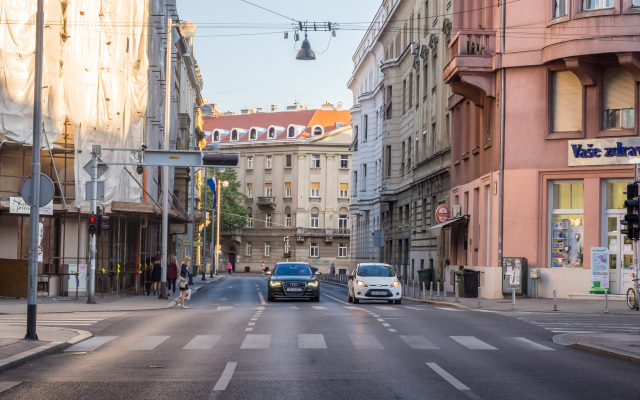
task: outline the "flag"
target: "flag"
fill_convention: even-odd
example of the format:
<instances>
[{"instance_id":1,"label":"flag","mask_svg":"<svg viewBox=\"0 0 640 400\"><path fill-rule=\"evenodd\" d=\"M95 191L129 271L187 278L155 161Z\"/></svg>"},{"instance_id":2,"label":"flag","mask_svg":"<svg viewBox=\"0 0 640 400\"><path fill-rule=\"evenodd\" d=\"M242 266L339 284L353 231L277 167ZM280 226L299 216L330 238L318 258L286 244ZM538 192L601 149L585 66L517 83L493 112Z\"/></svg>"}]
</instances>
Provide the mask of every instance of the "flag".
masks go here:
<instances>
[{"instance_id":1,"label":"flag","mask_svg":"<svg viewBox=\"0 0 640 400\"><path fill-rule=\"evenodd\" d=\"M212 209L215 209L217 205L217 201L216 184L215 178L212 178L207 181L207 182L213 193L213 205Z\"/></svg>"}]
</instances>

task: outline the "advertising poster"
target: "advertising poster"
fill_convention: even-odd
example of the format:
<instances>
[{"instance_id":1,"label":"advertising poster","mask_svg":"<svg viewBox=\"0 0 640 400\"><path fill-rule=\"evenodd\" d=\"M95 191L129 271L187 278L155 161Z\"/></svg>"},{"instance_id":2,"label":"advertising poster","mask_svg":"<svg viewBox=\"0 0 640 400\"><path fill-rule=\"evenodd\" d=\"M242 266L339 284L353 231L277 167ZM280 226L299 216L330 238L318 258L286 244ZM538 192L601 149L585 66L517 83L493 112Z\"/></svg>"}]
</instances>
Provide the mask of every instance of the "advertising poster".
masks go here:
<instances>
[{"instance_id":1,"label":"advertising poster","mask_svg":"<svg viewBox=\"0 0 640 400\"><path fill-rule=\"evenodd\" d=\"M592 286L589 293L610 293L609 284L609 253L607 247L591 247L591 276Z\"/></svg>"}]
</instances>

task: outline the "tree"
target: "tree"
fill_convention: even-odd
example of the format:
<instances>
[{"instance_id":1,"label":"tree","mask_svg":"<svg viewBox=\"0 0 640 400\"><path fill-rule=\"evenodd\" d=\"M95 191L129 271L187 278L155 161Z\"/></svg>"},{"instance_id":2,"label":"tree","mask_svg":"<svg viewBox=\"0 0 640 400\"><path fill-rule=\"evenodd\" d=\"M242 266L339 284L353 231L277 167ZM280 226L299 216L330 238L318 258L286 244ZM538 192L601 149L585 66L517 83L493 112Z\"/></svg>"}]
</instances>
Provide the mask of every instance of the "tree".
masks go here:
<instances>
[{"instance_id":1,"label":"tree","mask_svg":"<svg viewBox=\"0 0 640 400\"><path fill-rule=\"evenodd\" d=\"M227 168L222 172L218 171L217 177L219 181L227 181L228 185L219 187L220 193L220 232L227 232L245 227L249 212L247 208L243 206L246 196L239 191L240 187L240 182L238 182L236 173L232 168ZM207 196L207 207L210 211L213 203L213 195L209 185L204 185L202 194ZM216 169L210 167L207 172L207 176L214 177ZM215 226L207 231L209 241L212 237L208 232L215 232ZM213 212L217 217L217 208ZM213 217L209 221L214 222Z\"/></svg>"}]
</instances>

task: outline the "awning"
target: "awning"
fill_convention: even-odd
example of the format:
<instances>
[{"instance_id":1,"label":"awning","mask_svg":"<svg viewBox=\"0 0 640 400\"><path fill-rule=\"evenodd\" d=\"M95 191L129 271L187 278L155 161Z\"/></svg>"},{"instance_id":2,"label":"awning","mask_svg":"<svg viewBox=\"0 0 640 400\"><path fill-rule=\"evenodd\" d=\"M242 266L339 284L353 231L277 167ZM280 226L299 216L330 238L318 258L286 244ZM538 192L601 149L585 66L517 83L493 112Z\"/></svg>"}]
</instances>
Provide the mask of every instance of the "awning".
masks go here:
<instances>
[{"instance_id":1,"label":"awning","mask_svg":"<svg viewBox=\"0 0 640 400\"><path fill-rule=\"evenodd\" d=\"M449 227L454 224L467 221L469 217L468 215L463 215L465 216L461 216L450 219L442 223L433 226L429 228L429 231L435 233L433 234L437 234L439 233L441 229Z\"/></svg>"}]
</instances>

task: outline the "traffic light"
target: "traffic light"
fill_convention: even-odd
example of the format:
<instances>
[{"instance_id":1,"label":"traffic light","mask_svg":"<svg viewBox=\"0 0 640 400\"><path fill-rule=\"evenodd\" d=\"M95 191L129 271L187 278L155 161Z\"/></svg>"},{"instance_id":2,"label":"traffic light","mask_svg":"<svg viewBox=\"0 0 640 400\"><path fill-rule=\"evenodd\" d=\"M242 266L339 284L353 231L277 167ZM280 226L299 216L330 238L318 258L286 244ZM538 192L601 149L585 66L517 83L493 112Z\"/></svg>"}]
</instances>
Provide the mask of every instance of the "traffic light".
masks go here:
<instances>
[{"instance_id":1,"label":"traffic light","mask_svg":"<svg viewBox=\"0 0 640 400\"><path fill-rule=\"evenodd\" d=\"M238 167L239 161L239 157L238 153L231 153L209 152L202 152L202 159L203 165L209 166L222 167Z\"/></svg>"},{"instance_id":2,"label":"traffic light","mask_svg":"<svg viewBox=\"0 0 640 400\"><path fill-rule=\"evenodd\" d=\"M639 227L640 218L638 214L639 201L638 200L638 183L633 183L628 185L625 191L627 198L624 203L624 207L628 210L622 222L621 220L621 225L626 228L621 229L621 233L627 235L628 240L636 240L640 239L640 225Z\"/></svg>"},{"instance_id":3,"label":"traffic light","mask_svg":"<svg viewBox=\"0 0 640 400\"><path fill-rule=\"evenodd\" d=\"M98 216L95 214L89 214L88 223L88 228L89 234L90 234L94 235L98 233Z\"/></svg>"},{"instance_id":4,"label":"traffic light","mask_svg":"<svg viewBox=\"0 0 640 400\"><path fill-rule=\"evenodd\" d=\"M291 258L291 252L285 252L284 254L284 258Z\"/></svg>"},{"instance_id":5,"label":"traffic light","mask_svg":"<svg viewBox=\"0 0 640 400\"><path fill-rule=\"evenodd\" d=\"M105 231L108 230L110 225L109 224L110 217L105 215L99 215L99 228L98 233L101 234Z\"/></svg>"}]
</instances>

